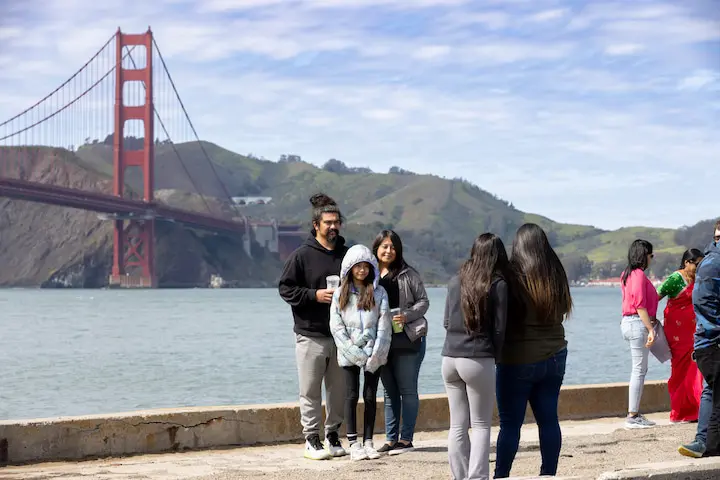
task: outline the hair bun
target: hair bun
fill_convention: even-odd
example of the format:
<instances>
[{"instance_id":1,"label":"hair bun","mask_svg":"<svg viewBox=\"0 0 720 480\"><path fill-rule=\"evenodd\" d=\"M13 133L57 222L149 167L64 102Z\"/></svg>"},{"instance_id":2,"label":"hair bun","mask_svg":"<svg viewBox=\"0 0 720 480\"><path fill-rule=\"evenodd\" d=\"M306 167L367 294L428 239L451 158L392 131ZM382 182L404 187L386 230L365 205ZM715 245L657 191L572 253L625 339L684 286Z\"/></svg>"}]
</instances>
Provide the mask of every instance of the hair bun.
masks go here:
<instances>
[{"instance_id":1,"label":"hair bun","mask_svg":"<svg viewBox=\"0 0 720 480\"><path fill-rule=\"evenodd\" d=\"M314 208L322 208L328 206L338 206L334 199L323 193L319 193L312 196L309 201Z\"/></svg>"}]
</instances>

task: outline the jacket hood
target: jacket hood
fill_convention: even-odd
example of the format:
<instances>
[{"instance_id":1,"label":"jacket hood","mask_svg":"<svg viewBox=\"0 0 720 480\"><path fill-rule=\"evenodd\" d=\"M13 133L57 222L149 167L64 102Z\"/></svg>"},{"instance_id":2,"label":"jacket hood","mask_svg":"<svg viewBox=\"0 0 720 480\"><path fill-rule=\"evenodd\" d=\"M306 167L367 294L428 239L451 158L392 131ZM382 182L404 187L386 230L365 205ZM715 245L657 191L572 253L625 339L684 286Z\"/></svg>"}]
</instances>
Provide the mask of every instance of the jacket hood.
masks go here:
<instances>
[{"instance_id":1,"label":"jacket hood","mask_svg":"<svg viewBox=\"0 0 720 480\"><path fill-rule=\"evenodd\" d=\"M720 254L720 242L710 242L706 248L704 253L705 255L706 256L713 253L716 254Z\"/></svg>"},{"instance_id":2,"label":"jacket hood","mask_svg":"<svg viewBox=\"0 0 720 480\"><path fill-rule=\"evenodd\" d=\"M365 262L369 263L372 267L374 274L373 287L377 288L379 282L380 276L377 260L369 248L363 245L354 245L348 249L348 250L342 261L341 268L341 279L345 278L352 268L354 266L360 263Z\"/></svg>"},{"instance_id":3,"label":"jacket hood","mask_svg":"<svg viewBox=\"0 0 720 480\"><path fill-rule=\"evenodd\" d=\"M335 244L335 250L328 250L319 243L313 235L311 235L305 240L304 244L311 247L329 254L332 254L336 250L342 248L345 244L345 238L338 234Z\"/></svg>"}]
</instances>

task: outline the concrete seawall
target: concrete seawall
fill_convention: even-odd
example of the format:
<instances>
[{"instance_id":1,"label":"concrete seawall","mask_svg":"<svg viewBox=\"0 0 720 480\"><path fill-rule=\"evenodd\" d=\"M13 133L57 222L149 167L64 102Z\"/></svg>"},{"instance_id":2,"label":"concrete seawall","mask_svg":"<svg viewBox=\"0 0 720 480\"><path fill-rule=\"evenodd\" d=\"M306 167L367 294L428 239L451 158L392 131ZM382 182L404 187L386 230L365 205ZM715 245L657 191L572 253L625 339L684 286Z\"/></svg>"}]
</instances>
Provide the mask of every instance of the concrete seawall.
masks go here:
<instances>
[{"instance_id":1,"label":"concrete seawall","mask_svg":"<svg viewBox=\"0 0 720 480\"><path fill-rule=\"evenodd\" d=\"M164 452L298 441L302 440L297 403L260 405L162 409L103 415L10 421L0 421L0 464L12 464ZM628 384L624 383L568 386L563 388L560 395L559 414L561 420L576 420L620 416L625 416L627 409ZM446 395L422 395L417 431L447 429L449 425L449 415ZM666 381L646 382L642 402L643 413L670 411ZM383 415L379 413L376 424L376 433L384 430ZM382 413L383 403L378 400L378 411ZM532 421L532 415L528 408L527 421ZM497 425L497 411L493 423Z\"/></svg>"}]
</instances>

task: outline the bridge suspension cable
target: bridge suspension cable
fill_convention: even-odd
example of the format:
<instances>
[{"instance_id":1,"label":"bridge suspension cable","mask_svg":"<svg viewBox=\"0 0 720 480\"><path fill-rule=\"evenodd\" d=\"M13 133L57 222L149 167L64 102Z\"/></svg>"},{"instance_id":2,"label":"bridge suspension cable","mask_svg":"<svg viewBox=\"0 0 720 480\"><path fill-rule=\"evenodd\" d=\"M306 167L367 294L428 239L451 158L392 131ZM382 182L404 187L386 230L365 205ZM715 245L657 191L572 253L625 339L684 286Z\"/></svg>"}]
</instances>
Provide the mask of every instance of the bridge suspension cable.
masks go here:
<instances>
[{"instance_id":1,"label":"bridge suspension cable","mask_svg":"<svg viewBox=\"0 0 720 480\"><path fill-rule=\"evenodd\" d=\"M208 212L212 215L213 212L204 196L194 180L180 154L180 153L172 139L169 132L164 123L154 103L153 106L153 112L159 123L179 161L182 168L195 190L195 191L200 197ZM137 68L137 64L131 54L130 56L130 60L134 68Z\"/></svg>"},{"instance_id":2,"label":"bridge suspension cable","mask_svg":"<svg viewBox=\"0 0 720 480\"><path fill-rule=\"evenodd\" d=\"M161 51L155 39L153 37L153 44L165 72L170 82L170 84L186 119L207 163L210 167L214 176L224 193L226 198L238 217L245 219L244 215L240 213L225 184L220 178L215 167L213 162L204 147L200 138L180 96Z\"/></svg>"}]
</instances>

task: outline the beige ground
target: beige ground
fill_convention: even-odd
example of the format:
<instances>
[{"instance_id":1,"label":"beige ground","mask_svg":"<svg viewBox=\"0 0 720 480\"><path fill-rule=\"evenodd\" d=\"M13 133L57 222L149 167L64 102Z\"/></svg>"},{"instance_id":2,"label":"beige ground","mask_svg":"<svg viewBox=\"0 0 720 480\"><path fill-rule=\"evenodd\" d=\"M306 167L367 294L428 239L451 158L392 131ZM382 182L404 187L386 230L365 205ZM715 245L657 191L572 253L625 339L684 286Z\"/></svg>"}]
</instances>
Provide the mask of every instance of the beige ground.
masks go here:
<instances>
[{"instance_id":1,"label":"beige ground","mask_svg":"<svg viewBox=\"0 0 720 480\"><path fill-rule=\"evenodd\" d=\"M329 480L408 479L449 479L446 432L423 433L416 435L417 451L394 457L384 457L379 460L351 463L347 458L328 461L315 462L303 459L300 445L286 445L142 456L71 463L49 463L17 467L0 468L0 478L16 480L63 479L107 479L164 480L187 479L199 480L262 479L292 480L297 479ZM660 425L654 429L627 431L622 428L622 419L610 419L576 422L562 422L564 441L558 475L592 478L607 470L618 470L635 465L685 459L677 453L677 445L694 438L696 424L669 425L667 414L649 415ZM537 429L533 426L524 426L521 450L515 462L512 474L518 476L538 475L540 462L537 444ZM494 453L491 457L491 469L494 469ZM492 437L496 438L498 429L493 429ZM382 437L377 437L376 444L381 445Z\"/></svg>"}]
</instances>

